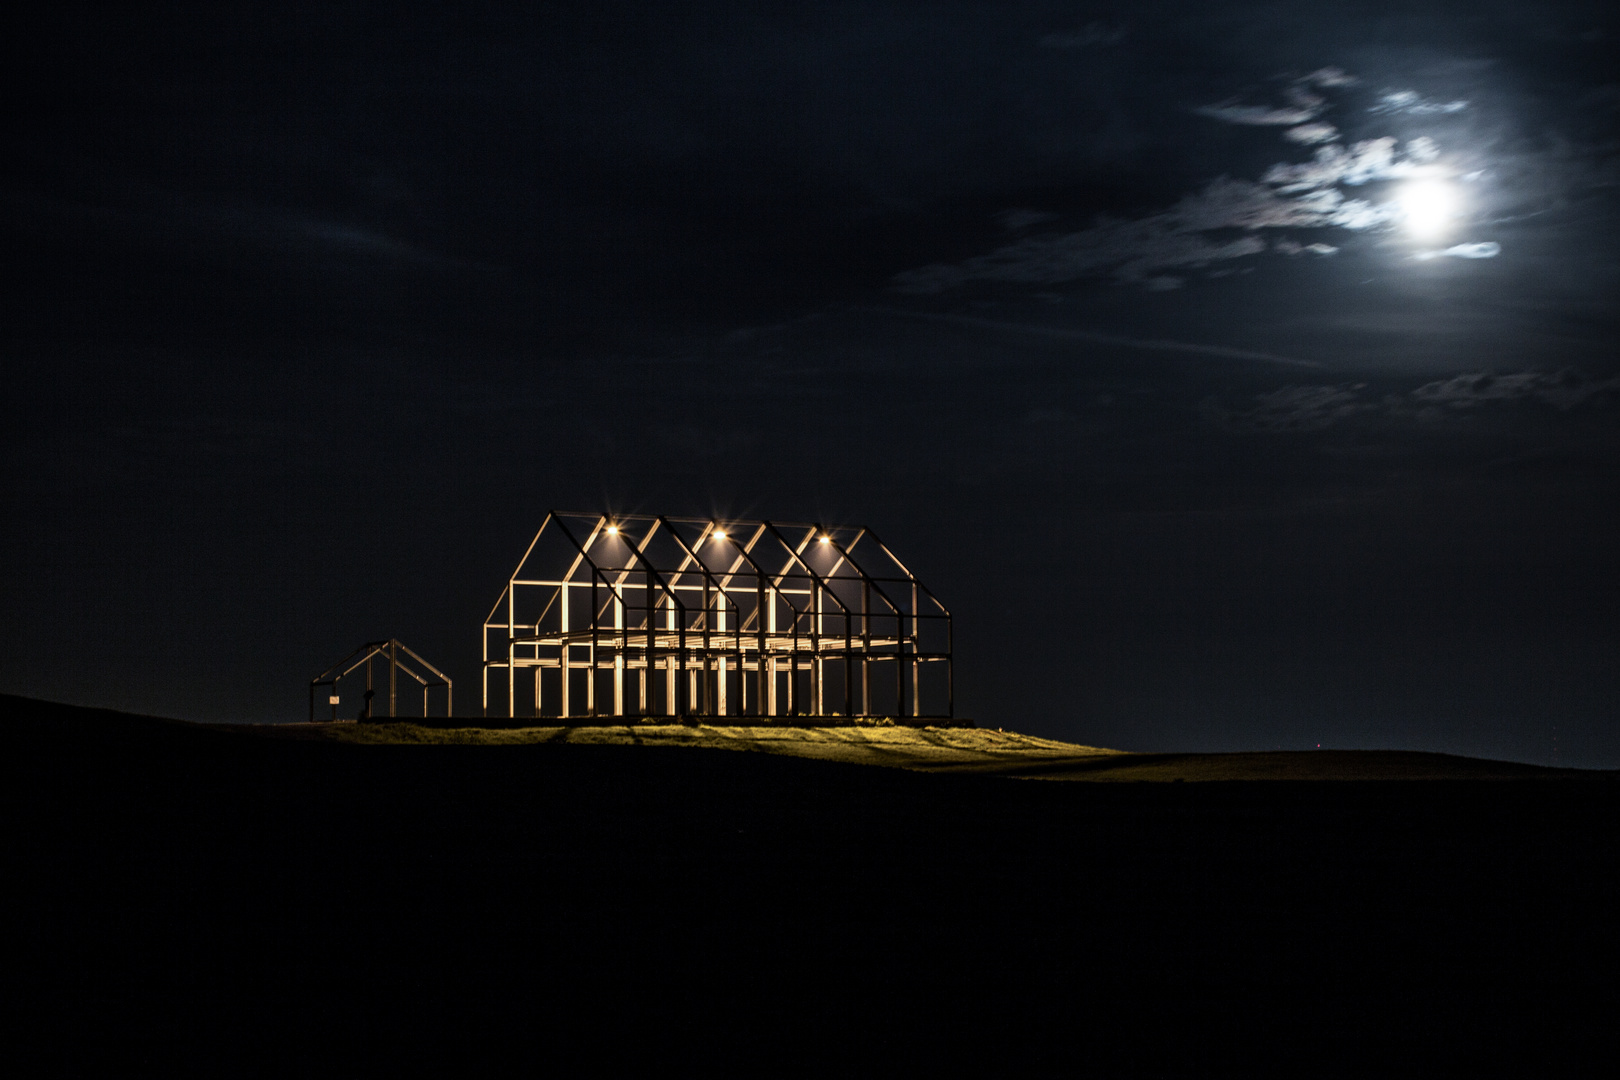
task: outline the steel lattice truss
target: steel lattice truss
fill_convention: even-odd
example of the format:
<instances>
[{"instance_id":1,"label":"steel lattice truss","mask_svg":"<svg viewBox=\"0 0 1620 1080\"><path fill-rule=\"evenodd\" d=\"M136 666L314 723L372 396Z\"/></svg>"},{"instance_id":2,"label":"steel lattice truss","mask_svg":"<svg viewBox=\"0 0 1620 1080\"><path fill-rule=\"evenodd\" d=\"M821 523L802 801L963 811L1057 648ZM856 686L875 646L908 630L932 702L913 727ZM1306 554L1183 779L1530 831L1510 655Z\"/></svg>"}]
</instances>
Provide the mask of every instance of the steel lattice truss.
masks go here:
<instances>
[{"instance_id":1,"label":"steel lattice truss","mask_svg":"<svg viewBox=\"0 0 1620 1080\"><path fill-rule=\"evenodd\" d=\"M680 517L555 512L549 513L483 625L485 715L490 709L491 672L505 670L506 715L517 717L519 698L532 694L532 715L571 718L606 716L736 718L801 717L826 722L833 717L951 718L953 712L951 614L869 529L764 521L723 521Z\"/></svg>"}]
</instances>

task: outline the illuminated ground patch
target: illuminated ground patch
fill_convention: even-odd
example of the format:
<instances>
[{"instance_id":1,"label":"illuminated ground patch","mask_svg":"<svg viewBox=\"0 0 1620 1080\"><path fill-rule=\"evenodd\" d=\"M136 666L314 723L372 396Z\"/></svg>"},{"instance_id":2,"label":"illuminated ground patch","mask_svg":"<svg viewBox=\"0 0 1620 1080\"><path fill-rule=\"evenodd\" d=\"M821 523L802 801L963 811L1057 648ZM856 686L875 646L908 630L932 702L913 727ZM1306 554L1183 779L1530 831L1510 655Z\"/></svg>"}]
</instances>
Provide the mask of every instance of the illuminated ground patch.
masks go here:
<instances>
[{"instance_id":1,"label":"illuminated ground patch","mask_svg":"<svg viewBox=\"0 0 1620 1080\"><path fill-rule=\"evenodd\" d=\"M628 725L502 729L433 727L401 723L297 726L306 734L348 743L383 745L518 745L551 744L685 747L755 752L940 773L991 775L1032 779L1143 782L1269 780L1323 781L1337 780L1525 779L1573 774L1577 771L1429 753L1398 751L1320 751L1207 754L1142 754L1087 746L1010 732L982 729L882 727L814 728L658 725Z\"/></svg>"}]
</instances>

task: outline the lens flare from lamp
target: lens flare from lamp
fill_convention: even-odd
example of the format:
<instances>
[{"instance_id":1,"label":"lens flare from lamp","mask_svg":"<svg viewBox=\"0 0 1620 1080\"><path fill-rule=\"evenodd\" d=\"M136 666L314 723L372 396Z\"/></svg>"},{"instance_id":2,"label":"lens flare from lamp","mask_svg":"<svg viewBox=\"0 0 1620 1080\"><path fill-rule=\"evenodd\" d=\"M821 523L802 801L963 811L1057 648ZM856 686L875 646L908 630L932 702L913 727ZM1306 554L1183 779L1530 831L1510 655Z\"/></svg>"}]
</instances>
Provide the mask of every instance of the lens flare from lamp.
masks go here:
<instances>
[{"instance_id":1,"label":"lens flare from lamp","mask_svg":"<svg viewBox=\"0 0 1620 1080\"><path fill-rule=\"evenodd\" d=\"M1419 237L1432 238L1445 233L1453 224L1459 213L1459 194L1452 184L1437 180L1414 180L1402 186L1395 194L1406 230Z\"/></svg>"},{"instance_id":2,"label":"lens flare from lamp","mask_svg":"<svg viewBox=\"0 0 1620 1080\"><path fill-rule=\"evenodd\" d=\"M610 535L617 535L619 531L617 525L609 525L605 531Z\"/></svg>"},{"instance_id":3,"label":"lens flare from lamp","mask_svg":"<svg viewBox=\"0 0 1620 1080\"><path fill-rule=\"evenodd\" d=\"M723 531L716 530L713 535L714 539L722 541L726 539L726 533Z\"/></svg>"}]
</instances>

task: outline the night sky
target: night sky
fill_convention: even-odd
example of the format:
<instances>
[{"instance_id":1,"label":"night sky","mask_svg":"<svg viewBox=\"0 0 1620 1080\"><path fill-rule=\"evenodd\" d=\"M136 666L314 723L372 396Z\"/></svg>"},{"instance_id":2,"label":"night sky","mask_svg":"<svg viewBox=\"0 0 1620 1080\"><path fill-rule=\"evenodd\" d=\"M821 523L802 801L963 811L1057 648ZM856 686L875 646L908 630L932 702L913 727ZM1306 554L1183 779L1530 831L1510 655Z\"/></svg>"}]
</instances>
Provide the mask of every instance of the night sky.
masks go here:
<instances>
[{"instance_id":1,"label":"night sky","mask_svg":"<svg viewBox=\"0 0 1620 1080\"><path fill-rule=\"evenodd\" d=\"M1620 500L1620 84L1613 65L1620 24L1610 3L740 3L48 5L9 37L8 135L0 207L10 271L5 309L0 691L203 720L301 720L310 676L365 640L397 635L457 679L458 709L477 704L478 626L548 508L870 523L956 614L958 712L985 724L1137 751L1404 747L1568 765L1620 767Z\"/></svg>"}]
</instances>

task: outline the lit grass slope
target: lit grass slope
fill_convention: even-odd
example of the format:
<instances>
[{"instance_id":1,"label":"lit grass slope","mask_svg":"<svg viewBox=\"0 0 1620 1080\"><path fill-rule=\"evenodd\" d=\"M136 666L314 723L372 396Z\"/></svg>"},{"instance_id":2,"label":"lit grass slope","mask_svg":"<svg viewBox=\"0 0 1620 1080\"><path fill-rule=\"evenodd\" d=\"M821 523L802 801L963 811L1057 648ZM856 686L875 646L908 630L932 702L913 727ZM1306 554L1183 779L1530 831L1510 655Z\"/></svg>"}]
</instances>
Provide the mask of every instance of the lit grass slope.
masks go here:
<instances>
[{"instance_id":1,"label":"lit grass slope","mask_svg":"<svg viewBox=\"0 0 1620 1080\"><path fill-rule=\"evenodd\" d=\"M1093 747L999 730L892 726L818 727L663 725L542 726L512 729L433 727L403 723L289 725L260 731L362 744L415 745L433 744L510 745L551 744L684 747L754 752L939 773L974 774L1061 780L1126 781L1519 779L1546 778L1578 772L1432 753L1397 751L1319 751L1207 754L1145 754Z\"/></svg>"}]
</instances>

